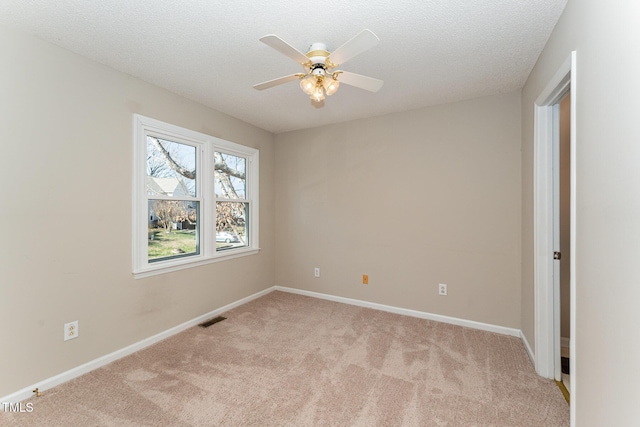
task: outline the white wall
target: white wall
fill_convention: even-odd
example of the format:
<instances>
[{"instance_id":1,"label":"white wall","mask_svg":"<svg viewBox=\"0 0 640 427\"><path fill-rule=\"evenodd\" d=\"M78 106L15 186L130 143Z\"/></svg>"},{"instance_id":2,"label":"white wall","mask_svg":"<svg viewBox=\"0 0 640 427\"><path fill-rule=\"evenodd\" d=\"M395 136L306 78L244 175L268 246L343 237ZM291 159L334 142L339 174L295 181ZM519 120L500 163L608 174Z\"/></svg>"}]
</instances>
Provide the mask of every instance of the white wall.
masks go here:
<instances>
[{"instance_id":1,"label":"white wall","mask_svg":"<svg viewBox=\"0 0 640 427\"><path fill-rule=\"evenodd\" d=\"M280 285L520 329L520 93L510 93L490 97L283 134L276 135L276 226L277 254L276 283ZM443 298L437 294L437 283L448 283L449 295ZM313 278L313 267L321 267L321 278ZM361 285L362 274L369 274L369 285Z\"/></svg>"},{"instance_id":2,"label":"white wall","mask_svg":"<svg viewBox=\"0 0 640 427\"><path fill-rule=\"evenodd\" d=\"M640 288L638 284L640 276L640 128L638 124L638 101L640 97L640 59L636 53L640 44L640 3L631 1L570 0L549 41L524 87L522 96L523 138L522 167L523 224L522 328L529 341L533 343L533 250L532 233L533 102L573 49L577 51L577 80L572 90L576 92L577 142L577 172L576 312L576 359L572 361L572 373L577 384L571 395L578 426L636 426L640 417L640 372L637 366L640 359L640 337L637 331L640 324Z\"/></svg>"},{"instance_id":3,"label":"white wall","mask_svg":"<svg viewBox=\"0 0 640 427\"><path fill-rule=\"evenodd\" d=\"M267 132L116 71L90 61L39 40L4 29L0 31L1 66L0 71L0 141L2 150L0 222L3 230L0 257L0 397L165 330L273 285L274 273L273 136ZM261 253L257 255L135 281L131 275L132 120L134 112L260 149ZM63 323L75 320L80 322L80 337L63 343Z\"/></svg>"}]
</instances>

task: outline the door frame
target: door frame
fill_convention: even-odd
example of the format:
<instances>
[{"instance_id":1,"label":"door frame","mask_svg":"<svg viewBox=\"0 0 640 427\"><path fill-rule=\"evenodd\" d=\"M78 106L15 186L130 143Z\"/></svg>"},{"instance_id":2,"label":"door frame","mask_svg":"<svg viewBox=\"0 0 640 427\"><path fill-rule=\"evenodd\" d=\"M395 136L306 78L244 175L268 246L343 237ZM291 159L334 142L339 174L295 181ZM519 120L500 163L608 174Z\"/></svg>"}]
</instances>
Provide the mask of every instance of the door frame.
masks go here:
<instances>
[{"instance_id":1,"label":"door frame","mask_svg":"<svg viewBox=\"0 0 640 427\"><path fill-rule=\"evenodd\" d=\"M576 262L576 118L576 51L573 51L554 75L535 101L534 112L534 288L535 368L538 374L544 377L554 379L560 372L560 332L559 305L559 290L554 282L554 266L553 253L560 248L554 248L554 169L553 165L554 149L559 142L557 125L558 113L557 105L570 89L571 116L570 121L570 186L571 190L570 209L570 318L571 326L570 347L572 367L575 366L576 312L575 286L576 280L575 268ZM571 391L575 392L575 375L571 375ZM571 405L573 418L573 411L576 405Z\"/></svg>"}]
</instances>

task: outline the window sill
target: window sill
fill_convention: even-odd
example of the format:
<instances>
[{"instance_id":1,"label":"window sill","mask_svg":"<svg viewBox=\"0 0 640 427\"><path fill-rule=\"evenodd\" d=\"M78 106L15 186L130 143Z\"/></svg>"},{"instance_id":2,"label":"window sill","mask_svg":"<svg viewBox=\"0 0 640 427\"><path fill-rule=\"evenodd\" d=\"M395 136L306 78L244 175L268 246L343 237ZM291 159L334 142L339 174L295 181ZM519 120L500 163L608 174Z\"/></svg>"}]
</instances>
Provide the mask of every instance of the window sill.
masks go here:
<instances>
[{"instance_id":1,"label":"window sill","mask_svg":"<svg viewBox=\"0 0 640 427\"><path fill-rule=\"evenodd\" d=\"M133 272L134 279L139 279L167 273L187 269L204 265L257 254L261 250L258 248L245 248L222 254L217 253L216 256L210 257L199 257L196 259L192 259L186 260L182 259L178 262L172 261L168 261L164 263L153 264L152 266L138 269Z\"/></svg>"}]
</instances>

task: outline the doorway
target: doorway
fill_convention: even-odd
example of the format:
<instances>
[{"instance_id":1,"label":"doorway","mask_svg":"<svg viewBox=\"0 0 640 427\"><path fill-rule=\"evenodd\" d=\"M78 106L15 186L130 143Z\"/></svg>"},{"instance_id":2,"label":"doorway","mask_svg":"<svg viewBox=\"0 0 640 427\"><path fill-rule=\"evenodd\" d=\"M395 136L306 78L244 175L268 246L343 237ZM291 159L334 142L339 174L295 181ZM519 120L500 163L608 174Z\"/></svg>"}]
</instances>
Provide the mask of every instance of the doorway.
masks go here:
<instances>
[{"instance_id":1,"label":"doorway","mask_svg":"<svg viewBox=\"0 0 640 427\"><path fill-rule=\"evenodd\" d=\"M561 295L560 282L561 268L559 260L554 259L555 253L560 251L560 177L559 153L560 145L560 104L564 98L569 105L569 176L568 237L563 238L568 241L568 252L561 255L568 261L568 266L563 265L562 269L568 270L569 285L569 348L571 367L576 367L575 347L575 288L576 278L575 271L576 209L576 178L576 109L576 53L574 50L552 78L535 102L534 133L534 246L535 352L534 356L536 370L540 376L562 381L561 358L561 315L565 314L561 309ZM570 389L575 391L575 381L576 373L574 368L570 380ZM575 420L575 404L571 404L571 417Z\"/></svg>"},{"instance_id":2,"label":"doorway","mask_svg":"<svg viewBox=\"0 0 640 427\"><path fill-rule=\"evenodd\" d=\"M570 286L571 232L571 204L571 172L571 142L570 137L571 99L570 92L559 102L559 132L558 147L554 152L557 156L557 175L558 197L554 197L554 202L558 202L558 227L556 233L559 241L556 246L561 254L557 262L559 270L553 277L558 277L559 285L560 313L559 317L560 327L560 361L556 361L561 366L561 381L569 394L571 393L570 380L571 365L570 350L571 323Z\"/></svg>"}]
</instances>

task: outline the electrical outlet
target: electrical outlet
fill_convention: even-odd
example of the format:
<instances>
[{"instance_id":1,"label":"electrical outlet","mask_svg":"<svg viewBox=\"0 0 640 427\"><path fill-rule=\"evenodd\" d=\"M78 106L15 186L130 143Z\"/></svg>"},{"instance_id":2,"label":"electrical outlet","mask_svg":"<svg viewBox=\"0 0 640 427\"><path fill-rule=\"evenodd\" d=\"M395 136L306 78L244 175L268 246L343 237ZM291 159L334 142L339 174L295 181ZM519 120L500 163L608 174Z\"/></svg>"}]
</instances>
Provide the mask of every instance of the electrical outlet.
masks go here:
<instances>
[{"instance_id":1,"label":"electrical outlet","mask_svg":"<svg viewBox=\"0 0 640 427\"><path fill-rule=\"evenodd\" d=\"M368 275L364 274L362 277L362 282L363 284L367 284L369 283L368 279Z\"/></svg>"},{"instance_id":2,"label":"electrical outlet","mask_svg":"<svg viewBox=\"0 0 640 427\"><path fill-rule=\"evenodd\" d=\"M320 268L316 268L318 267L314 268L314 276L317 278L321 277L320 276Z\"/></svg>"},{"instance_id":3,"label":"electrical outlet","mask_svg":"<svg viewBox=\"0 0 640 427\"><path fill-rule=\"evenodd\" d=\"M447 296L447 284L442 284L442 283L438 285L438 291L439 295L443 296Z\"/></svg>"},{"instance_id":4,"label":"electrical outlet","mask_svg":"<svg viewBox=\"0 0 640 427\"><path fill-rule=\"evenodd\" d=\"M72 339L77 338L79 334L79 323L78 321L74 321L69 323L64 324L64 341L66 341Z\"/></svg>"}]
</instances>

